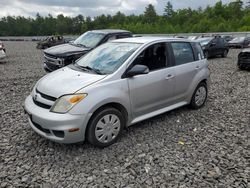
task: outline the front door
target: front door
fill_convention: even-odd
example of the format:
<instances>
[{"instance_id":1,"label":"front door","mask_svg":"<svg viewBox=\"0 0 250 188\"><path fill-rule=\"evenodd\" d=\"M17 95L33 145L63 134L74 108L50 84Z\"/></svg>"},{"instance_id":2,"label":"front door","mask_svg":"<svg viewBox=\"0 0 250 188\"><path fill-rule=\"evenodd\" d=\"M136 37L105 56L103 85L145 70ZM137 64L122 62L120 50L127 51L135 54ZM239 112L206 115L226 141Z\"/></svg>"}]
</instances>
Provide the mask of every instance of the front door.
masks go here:
<instances>
[{"instance_id":1,"label":"front door","mask_svg":"<svg viewBox=\"0 0 250 188\"><path fill-rule=\"evenodd\" d=\"M157 43L145 49L138 57L134 62L134 64L142 64L148 66L150 71L148 74L135 76L131 78L127 78L129 87L130 93L131 108L133 113L133 119L138 117L160 109L167 106L171 104L171 99L173 98L175 81L175 76L174 67L168 67L167 62L168 57L166 45L165 43Z\"/></svg>"}]
</instances>

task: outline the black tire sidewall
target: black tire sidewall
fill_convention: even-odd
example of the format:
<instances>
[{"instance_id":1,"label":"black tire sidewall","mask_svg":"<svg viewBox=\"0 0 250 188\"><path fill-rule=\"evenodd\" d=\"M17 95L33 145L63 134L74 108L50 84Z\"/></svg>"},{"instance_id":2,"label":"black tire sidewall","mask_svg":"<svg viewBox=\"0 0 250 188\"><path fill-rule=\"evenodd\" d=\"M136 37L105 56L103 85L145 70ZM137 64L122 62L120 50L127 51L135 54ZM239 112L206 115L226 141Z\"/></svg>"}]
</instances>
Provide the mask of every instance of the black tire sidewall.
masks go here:
<instances>
[{"instance_id":1,"label":"black tire sidewall","mask_svg":"<svg viewBox=\"0 0 250 188\"><path fill-rule=\"evenodd\" d=\"M95 112L88 125L87 131L87 135L86 135L88 142L95 146L102 148L110 145L116 142L119 138L123 129L124 129L126 121L123 114L118 110L116 108L109 107L101 109L96 112ZM117 116L120 120L121 125L120 130L116 138L110 142L108 143L102 143L97 140L95 134L95 129L98 122L98 121L104 116L108 114L113 114Z\"/></svg>"},{"instance_id":2,"label":"black tire sidewall","mask_svg":"<svg viewBox=\"0 0 250 188\"><path fill-rule=\"evenodd\" d=\"M204 55L206 56L204 57L208 59L209 57L209 52L207 51L205 51Z\"/></svg>"},{"instance_id":3,"label":"black tire sidewall","mask_svg":"<svg viewBox=\"0 0 250 188\"><path fill-rule=\"evenodd\" d=\"M224 50L222 56L223 57L227 57L228 53L228 51L226 50Z\"/></svg>"},{"instance_id":4,"label":"black tire sidewall","mask_svg":"<svg viewBox=\"0 0 250 188\"><path fill-rule=\"evenodd\" d=\"M208 93L207 84L204 82L200 82L202 83L199 83L194 92L190 103L190 107L194 109L198 109L202 107L203 107L206 102ZM197 91L200 87L205 87L206 91L206 97L202 105L198 106L195 101L195 95Z\"/></svg>"}]
</instances>

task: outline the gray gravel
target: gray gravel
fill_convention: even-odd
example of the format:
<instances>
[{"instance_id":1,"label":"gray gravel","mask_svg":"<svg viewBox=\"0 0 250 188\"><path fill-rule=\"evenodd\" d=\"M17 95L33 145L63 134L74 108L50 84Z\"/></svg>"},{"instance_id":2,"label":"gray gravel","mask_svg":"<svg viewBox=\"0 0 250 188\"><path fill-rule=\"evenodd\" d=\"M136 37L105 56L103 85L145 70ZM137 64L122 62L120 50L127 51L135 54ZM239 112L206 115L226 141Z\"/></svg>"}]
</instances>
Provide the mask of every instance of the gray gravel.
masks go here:
<instances>
[{"instance_id":1,"label":"gray gravel","mask_svg":"<svg viewBox=\"0 0 250 188\"><path fill-rule=\"evenodd\" d=\"M5 42L8 57L4 62L0 62L0 93L1 97L0 112L0 187L128 187L178 187L183 188L190 187L207 188L211 187L224 188L250 188L250 83L250 71L239 71L236 66L236 58L240 50L230 50L229 58L217 58L209 60L209 65L211 72L211 84L208 101L205 107L199 110L191 110L186 107L181 108L142 122L125 130L117 143L105 149L97 149L86 143L82 143L70 145L63 145L51 142L39 136L29 127L26 115L24 115L22 107L23 102L37 80L46 73L42 70L42 51L35 50L35 42Z\"/></svg>"}]
</instances>

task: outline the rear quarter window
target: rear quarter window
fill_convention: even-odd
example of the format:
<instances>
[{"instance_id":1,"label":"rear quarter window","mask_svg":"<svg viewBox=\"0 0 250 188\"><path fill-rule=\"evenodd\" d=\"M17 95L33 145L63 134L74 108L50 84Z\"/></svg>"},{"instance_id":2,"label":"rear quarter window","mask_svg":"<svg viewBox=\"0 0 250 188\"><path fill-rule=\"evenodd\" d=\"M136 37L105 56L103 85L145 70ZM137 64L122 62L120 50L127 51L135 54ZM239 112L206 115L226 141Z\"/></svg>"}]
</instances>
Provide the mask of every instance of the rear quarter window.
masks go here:
<instances>
[{"instance_id":1,"label":"rear quarter window","mask_svg":"<svg viewBox=\"0 0 250 188\"><path fill-rule=\"evenodd\" d=\"M205 58L204 55L202 48L200 44L201 43L196 42L194 43L192 43L192 45L194 49L195 56L196 60L200 60Z\"/></svg>"},{"instance_id":2,"label":"rear quarter window","mask_svg":"<svg viewBox=\"0 0 250 188\"><path fill-rule=\"evenodd\" d=\"M176 65L180 65L195 61L194 56L193 50L191 44L188 42L172 42L171 45L172 47Z\"/></svg>"}]
</instances>

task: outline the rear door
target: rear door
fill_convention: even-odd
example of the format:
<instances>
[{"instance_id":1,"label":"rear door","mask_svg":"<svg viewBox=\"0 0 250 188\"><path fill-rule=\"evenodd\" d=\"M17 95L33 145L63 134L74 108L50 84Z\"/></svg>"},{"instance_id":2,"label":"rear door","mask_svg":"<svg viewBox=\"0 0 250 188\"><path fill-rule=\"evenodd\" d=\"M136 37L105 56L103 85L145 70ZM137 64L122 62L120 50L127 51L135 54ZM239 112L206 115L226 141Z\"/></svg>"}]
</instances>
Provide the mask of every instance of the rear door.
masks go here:
<instances>
[{"instance_id":1,"label":"rear door","mask_svg":"<svg viewBox=\"0 0 250 188\"><path fill-rule=\"evenodd\" d=\"M201 61L204 57L202 51L197 56L197 53L195 57L192 45L188 42L171 42L171 45L173 53L173 57L175 64L175 82L176 80L175 87L175 98L176 102L179 102L184 101L188 94L190 87L190 86L194 79L197 73L201 68L201 64L200 66Z\"/></svg>"},{"instance_id":2,"label":"rear door","mask_svg":"<svg viewBox=\"0 0 250 188\"><path fill-rule=\"evenodd\" d=\"M214 38L211 42L211 54L212 56L217 55L221 53L220 51L221 51L219 44L218 38Z\"/></svg>"}]
</instances>

